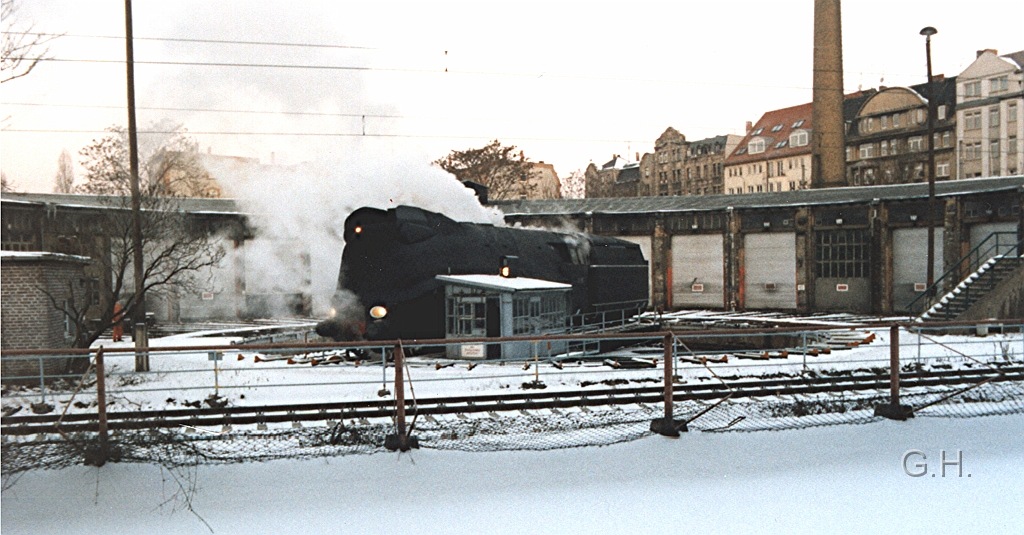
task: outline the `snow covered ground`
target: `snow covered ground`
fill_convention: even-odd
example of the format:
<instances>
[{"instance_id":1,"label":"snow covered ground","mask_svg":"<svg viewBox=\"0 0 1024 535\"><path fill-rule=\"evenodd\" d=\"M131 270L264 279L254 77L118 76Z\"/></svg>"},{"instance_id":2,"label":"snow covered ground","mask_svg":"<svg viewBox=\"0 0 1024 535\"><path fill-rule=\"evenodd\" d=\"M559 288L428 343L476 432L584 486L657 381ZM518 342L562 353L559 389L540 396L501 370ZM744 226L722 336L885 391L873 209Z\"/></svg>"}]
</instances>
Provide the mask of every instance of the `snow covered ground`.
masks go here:
<instances>
[{"instance_id":1,"label":"snow covered ground","mask_svg":"<svg viewBox=\"0 0 1024 535\"><path fill-rule=\"evenodd\" d=\"M960 419L917 418L909 421L761 433L692 433L675 440L657 436L608 447L536 452L469 453L429 450L407 453L200 467L190 476L197 486L191 505L216 533L276 534L341 533L563 534L640 533L925 533L1019 533L1024 523L1024 415ZM2 497L3 534L205 533L209 530L172 495L178 489L168 472L152 465L109 464L101 468L82 467L25 473ZM908 469L920 473L919 463L927 463L928 475L913 478L905 473L901 459L911 449L924 453L909 458ZM942 449L949 461L962 451L962 478L956 466L946 466L945 478L939 475Z\"/></svg>"}]
</instances>

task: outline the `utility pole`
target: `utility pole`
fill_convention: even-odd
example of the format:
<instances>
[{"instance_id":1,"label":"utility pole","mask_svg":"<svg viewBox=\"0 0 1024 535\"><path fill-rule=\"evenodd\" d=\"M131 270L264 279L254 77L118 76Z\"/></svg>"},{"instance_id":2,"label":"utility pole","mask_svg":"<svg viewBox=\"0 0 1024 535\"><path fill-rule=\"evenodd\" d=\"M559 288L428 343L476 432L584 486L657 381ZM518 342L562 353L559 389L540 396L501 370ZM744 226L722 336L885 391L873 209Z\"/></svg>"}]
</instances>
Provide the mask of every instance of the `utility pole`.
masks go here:
<instances>
[{"instance_id":1,"label":"utility pole","mask_svg":"<svg viewBox=\"0 0 1024 535\"><path fill-rule=\"evenodd\" d=\"M125 0L126 52L127 76L128 130L129 140L131 198L132 220L133 231L132 235L134 268L135 302L133 317L133 339L136 350L135 365L135 372L149 372L149 363L148 352L143 351L148 345L146 317L144 273L144 259L142 246L141 207L139 176L138 148L135 99L132 11L131 0Z\"/></svg>"},{"instance_id":2,"label":"utility pole","mask_svg":"<svg viewBox=\"0 0 1024 535\"><path fill-rule=\"evenodd\" d=\"M934 243L936 217L935 202L934 122L936 95L932 72L932 67L930 47L930 37L938 32L931 26L921 29L920 34L926 36L926 52L928 87L927 128L928 160L926 172L928 179L928 190L929 194L927 209L928 213L927 224L928 231L927 236L927 279L926 286L929 292L934 293L932 286L934 282L934 260L935 256Z\"/></svg>"}]
</instances>

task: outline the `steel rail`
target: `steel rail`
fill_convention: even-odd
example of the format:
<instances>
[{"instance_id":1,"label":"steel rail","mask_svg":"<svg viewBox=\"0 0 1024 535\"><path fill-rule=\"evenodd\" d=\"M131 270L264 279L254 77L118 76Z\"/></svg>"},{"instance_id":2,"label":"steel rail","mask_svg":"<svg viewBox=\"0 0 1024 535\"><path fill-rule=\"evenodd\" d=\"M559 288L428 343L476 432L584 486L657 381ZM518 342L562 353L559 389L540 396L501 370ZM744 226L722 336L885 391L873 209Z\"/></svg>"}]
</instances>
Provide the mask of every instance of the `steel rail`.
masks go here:
<instances>
[{"instance_id":1,"label":"steel rail","mask_svg":"<svg viewBox=\"0 0 1024 535\"><path fill-rule=\"evenodd\" d=\"M333 421L349 419L392 417L396 411L393 399L260 406L117 412L106 413L110 430L144 429L294 422ZM664 401L664 389L660 387L605 388L604 389L422 398L405 402L407 415L437 415L637 404L657 404ZM673 385L673 400L716 400L730 395L734 398L743 398L853 391L884 390L890 386L888 374L850 375L759 380L734 380L729 383L687 384ZM901 386L905 388L945 386L989 382L1024 381L1024 367L1007 367L1003 369L944 370L901 374ZM98 429L97 415L90 413L71 413L59 423L56 415L15 415L2 418L1 435L10 436L63 432L92 432Z\"/></svg>"}]
</instances>

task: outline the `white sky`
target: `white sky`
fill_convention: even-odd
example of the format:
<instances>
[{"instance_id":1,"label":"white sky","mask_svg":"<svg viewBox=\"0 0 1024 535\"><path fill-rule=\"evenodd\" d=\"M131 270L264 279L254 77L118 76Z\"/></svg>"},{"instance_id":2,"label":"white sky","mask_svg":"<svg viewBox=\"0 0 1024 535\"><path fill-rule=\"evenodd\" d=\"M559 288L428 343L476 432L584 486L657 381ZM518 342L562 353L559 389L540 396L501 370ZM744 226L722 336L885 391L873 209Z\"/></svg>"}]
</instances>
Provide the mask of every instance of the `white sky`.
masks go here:
<instances>
[{"instance_id":1,"label":"white sky","mask_svg":"<svg viewBox=\"0 0 1024 535\"><path fill-rule=\"evenodd\" d=\"M134 25L136 38L176 38L348 45L359 49L214 44L137 40L135 54L140 129L165 118L181 123L213 153L255 157L268 164L273 151L277 163L330 160L353 151L368 159L411 158L424 164L452 150L480 146L492 138L520 146L532 160L553 163L561 176L613 155L651 152L655 138L669 125L693 139L736 132L768 111L811 100L812 0L713 2L463 2L174 2L135 0ZM934 72L954 76L970 64L979 48L996 48L1003 54L1024 48L1020 33L1024 2L990 0L972 2L848 0L843 4L845 89L921 83L925 78L923 25L940 30L932 40ZM126 124L124 63L50 61L40 65L29 76L0 85L3 118L2 169L21 191L51 191L61 148L75 155L106 126ZM21 0L18 16L39 31L68 33L52 44L51 55L58 59L123 61L124 41L76 36L124 36L123 1ZM356 67L369 70L165 65L142 64L146 61L244 63ZM155 110L140 108L186 108L190 110L255 110L269 114ZM18 130L85 130L73 133L26 132ZM363 131L363 114L368 141L352 138ZM250 135L287 132L316 135ZM351 117L295 113L356 114Z\"/></svg>"}]
</instances>

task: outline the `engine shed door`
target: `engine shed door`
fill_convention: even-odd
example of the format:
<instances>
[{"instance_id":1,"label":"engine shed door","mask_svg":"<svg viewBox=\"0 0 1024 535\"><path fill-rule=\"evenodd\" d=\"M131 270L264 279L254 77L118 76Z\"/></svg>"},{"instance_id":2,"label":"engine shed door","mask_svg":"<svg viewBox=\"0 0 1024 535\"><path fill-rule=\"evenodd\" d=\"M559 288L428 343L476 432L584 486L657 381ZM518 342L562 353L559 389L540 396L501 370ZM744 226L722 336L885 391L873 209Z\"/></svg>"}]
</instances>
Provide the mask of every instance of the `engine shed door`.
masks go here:
<instances>
[{"instance_id":1,"label":"engine shed door","mask_svg":"<svg viewBox=\"0 0 1024 535\"><path fill-rule=\"evenodd\" d=\"M744 293L743 308L748 309L780 309L791 310L797 307L796 269L796 239L794 233L758 233L744 235L744 271L743 275Z\"/></svg>"},{"instance_id":2,"label":"engine shed door","mask_svg":"<svg viewBox=\"0 0 1024 535\"><path fill-rule=\"evenodd\" d=\"M927 228L893 229L892 236L893 243L892 247L893 279L892 300L893 312L907 312L908 304L924 292L927 279ZM933 261L934 276L937 278L943 274L943 246L944 227L935 227L934 256Z\"/></svg>"},{"instance_id":3,"label":"engine shed door","mask_svg":"<svg viewBox=\"0 0 1024 535\"><path fill-rule=\"evenodd\" d=\"M707 234L705 235L693 235L673 236L671 240L672 258L671 287L673 308L698 307L724 308L724 264L723 259L724 239L722 234Z\"/></svg>"}]
</instances>

